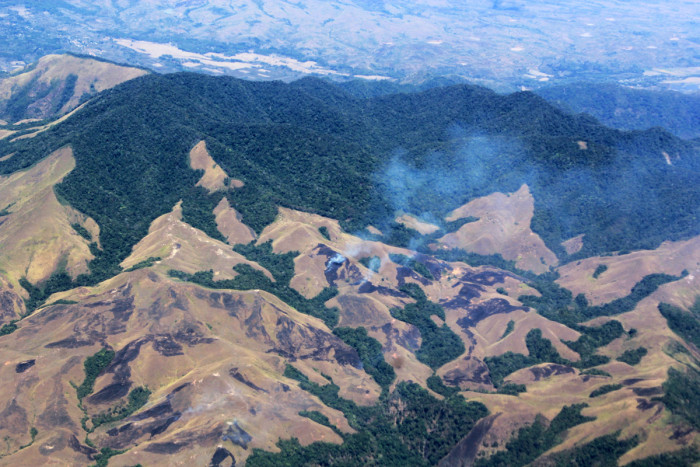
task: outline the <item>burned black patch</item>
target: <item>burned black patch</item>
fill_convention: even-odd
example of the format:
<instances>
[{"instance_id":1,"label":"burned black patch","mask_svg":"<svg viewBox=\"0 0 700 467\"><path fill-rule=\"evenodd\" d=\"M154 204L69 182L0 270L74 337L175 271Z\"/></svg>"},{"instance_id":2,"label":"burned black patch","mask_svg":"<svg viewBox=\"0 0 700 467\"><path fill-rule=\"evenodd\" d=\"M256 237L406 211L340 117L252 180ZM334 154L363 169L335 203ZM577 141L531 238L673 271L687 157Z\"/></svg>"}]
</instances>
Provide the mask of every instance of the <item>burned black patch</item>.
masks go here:
<instances>
[{"instance_id":1,"label":"burned black patch","mask_svg":"<svg viewBox=\"0 0 700 467\"><path fill-rule=\"evenodd\" d=\"M461 466L472 465L477 456L480 447L485 436L491 429L495 420L500 416L500 413L489 416L478 421L466 436L454 446L447 456L438 464L441 466Z\"/></svg>"},{"instance_id":2,"label":"burned black patch","mask_svg":"<svg viewBox=\"0 0 700 467\"><path fill-rule=\"evenodd\" d=\"M469 362L468 368L456 368L447 372L442 378L446 385L460 387L464 389L468 387L469 383L484 384L491 385L491 380L489 374L488 367L478 359L470 357L466 357L464 360Z\"/></svg>"},{"instance_id":3,"label":"burned black patch","mask_svg":"<svg viewBox=\"0 0 700 467\"><path fill-rule=\"evenodd\" d=\"M173 390L168 397L173 397L171 396L178 392L189 386L191 383L187 382L189 383L184 383L174 389Z\"/></svg>"},{"instance_id":4,"label":"burned black patch","mask_svg":"<svg viewBox=\"0 0 700 467\"><path fill-rule=\"evenodd\" d=\"M359 284L364 278L362 271L346 257L324 244L318 244L313 251L320 256L326 256L324 275L328 283L332 286L336 286L336 280L344 280L350 283Z\"/></svg>"},{"instance_id":5,"label":"burned black patch","mask_svg":"<svg viewBox=\"0 0 700 467\"><path fill-rule=\"evenodd\" d=\"M682 439L694 431L695 430L691 427L685 426L678 426L674 428L674 432L672 436L669 437L669 439L674 440Z\"/></svg>"},{"instance_id":6,"label":"burned black patch","mask_svg":"<svg viewBox=\"0 0 700 467\"><path fill-rule=\"evenodd\" d=\"M92 404L101 404L114 401L126 396L127 395L132 384L130 381L119 381L121 382L116 382L105 387L98 392L88 397L87 401Z\"/></svg>"},{"instance_id":7,"label":"burned black patch","mask_svg":"<svg viewBox=\"0 0 700 467\"><path fill-rule=\"evenodd\" d=\"M141 421L150 418L156 418L160 417L164 415L173 413L173 409L171 404L169 400L166 401L155 406L132 417L132 420L137 421Z\"/></svg>"},{"instance_id":8,"label":"burned black patch","mask_svg":"<svg viewBox=\"0 0 700 467\"><path fill-rule=\"evenodd\" d=\"M661 387L653 387L649 388L632 388L632 391L638 396L648 397L650 396L659 395L663 393L663 388Z\"/></svg>"},{"instance_id":9,"label":"burned black patch","mask_svg":"<svg viewBox=\"0 0 700 467\"><path fill-rule=\"evenodd\" d=\"M491 316L499 314L506 314L518 310L527 311L527 308L520 306L512 306L507 300L499 298L495 298L479 304L470 306L468 308L468 316L457 319L457 324L464 330L475 326L481 321Z\"/></svg>"},{"instance_id":10,"label":"burned black patch","mask_svg":"<svg viewBox=\"0 0 700 467\"><path fill-rule=\"evenodd\" d=\"M237 421L235 421L229 425L227 430L222 434L221 439L224 440L228 440L244 449L247 449L248 444L252 441L253 437L240 427Z\"/></svg>"},{"instance_id":11,"label":"burned black patch","mask_svg":"<svg viewBox=\"0 0 700 467\"><path fill-rule=\"evenodd\" d=\"M236 461L232 453L222 447L217 448L210 461L209 467L220 467L221 463L225 461L226 459L230 458L232 462L230 467L234 467L236 465Z\"/></svg>"},{"instance_id":12,"label":"burned black patch","mask_svg":"<svg viewBox=\"0 0 700 467\"><path fill-rule=\"evenodd\" d=\"M74 336L67 338L47 344L44 347L49 349L54 348L64 348L71 349L88 346L91 346L95 344L95 340L91 340L81 339Z\"/></svg>"},{"instance_id":13,"label":"burned black patch","mask_svg":"<svg viewBox=\"0 0 700 467\"><path fill-rule=\"evenodd\" d=\"M640 398L637 399L637 404L636 408L643 411L649 410L658 404L657 402L652 402L646 399Z\"/></svg>"},{"instance_id":14,"label":"burned black patch","mask_svg":"<svg viewBox=\"0 0 700 467\"><path fill-rule=\"evenodd\" d=\"M214 338L205 337L203 333L196 324L188 323L190 324L185 324L174 333L173 336L175 340L190 347L202 344L208 344L214 342Z\"/></svg>"},{"instance_id":15,"label":"burned black patch","mask_svg":"<svg viewBox=\"0 0 700 467\"><path fill-rule=\"evenodd\" d=\"M408 267L404 266L397 266L397 275L396 277L398 284L400 287L406 284L406 278L410 278L414 280L422 285L427 286L431 284L431 281L418 274L412 269Z\"/></svg>"},{"instance_id":16,"label":"burned black patch","mask_svg":"<svg viewBox=\"0 0 700 467\"><path fill-rule=\"evenodd\" d=\"M418 262L425 266L434 278L438 281L440 280L444 271L451 269L449 265L441 261L435 259L434 257L419 253L414 256L413 259Z\"/></svg>"},{"instance_id":17,"label":"burned black patch","mask_svg":"<svg viewBox=\"0 0 700 467\"><path fill-rule=\"evenodd\" d=\"M144 450L148 452L159 454L173 454L178 452L184 448L188 443L166 442L161 443L153 443L147 446Z\"/></svg>"},{"instance_id":18,"label":"burned black patch","mask_svg":"<svg viewBox=\"0 0 700 467\"><path fill-rule=\"evenodd\" d=\"M517 277L512 274L504 271L498 271L486 270L488 271L474 272L466 272L461 278L462 281L475 283L477 284L490 286L504 282L506 277Z\"/></svg>"},{"instance_id":19,"label":"burned black patch","mask_svg":"<svg viewBox=\"0 0 700 467\"><path fill-rule=\"evenodd\" d=\"M381 295L397 297L407 297L406 294L397 290L383 286L377 286L368 281L363 281L358 289L358 293L365 294L377 292Z\"/></svg>"},{"instance_id":20,"label":"burned black patch","mask_svg":"<svg viewBox=\"0 0 700 467\"><path fill-rule=\"evenodd\" d=\"M133 423L130 422L118 428L113 428L107 431L107 434L112 437L117 436L124 433L129 431L134 427Z\"/></svg>"},{"instance_id":21,"label":"burned black patch","mask_svg":"<svg viewBox=\"0 0 700 467\"><path fill-rule=\"evenodd\" d=\"M330 361L333 354L336 361L342 365L351 365L357 368L362 364L356 351L334 335L313 327L299 325L288 317L281 315L277 318L276 327L277 344L272 350L287 359L291 356L301 359L309 359Z\"/></svg>"},{"instance_id":22,"label":"burned black patch","mask_svg":"<svg viewBox=\"0 0 700 467\"><path fill-rule=\"evenodd\" d=\"M471 302L471 300L480 296L481 292L485 291L485 288L480 285L476 284L462 283L458 294L450 300L441 301L442 306L448 309L465 308L469 306Z\"/></svg>"},{"instance_id":23,"label":"burned black patch","mask_svg":"<svg viewBox=\"0 0 700 467\"><path fill-rule=\"evenodd\" d=\"M549 364L549 365L538 367L534 367L529 369L536 382L550 377L555 376L567 374L572 374L576 372L572 367L556 364Z\"/></svg>"},{"instance_id":24,"label":"burned black patch","mask_svg":"<svg viewBox=\"0 0 700 467\"><path fill-rule=\"evenodd\" d=\"M183 349L181 345L175 341L173 337L169 335L159 335L153 337L153 347L155 351L162 355L166 357L176 356L179 355L183 355L182 349Z\"/></svg>"},{"instance_id":25,"label":"burned black patch","mask_svg":"<svg viewBox=\"0 0 700 467\"><path fill-rule=\"evenodd\" d=\"M35 361L33 358L32 360L28 360L23 362L18 363L15 368L16 373L22 373L26 371L35 365Z\"/></svg>"},{"instance_id":26,"label":"burned black patch","mask_svg":"<svg viewBox=\"0 0 700 467\"><path fill-rule=\"evenodd\" d=\"M68 442L68 446L74 451L85 455L90 458L99 451L93 448L86 445L81 444L75 435L72 435Z\"/></svg>"},{"instance_id":27,"label":"burned black patch","mask_svg":"<svg viewBox=\"0 0 700 467\"><path fill-rule=\"evenodd\" d=\"M244 384L252 389L257 391L261 391L267 393L265 389L259 387L250 381L245 378L238 370L239 369L234 367L229 370L229 375L233 378Z\"/></svg>"},{"instance_id":28,"label":"burned black patch","mask_svg":"<svg viewBox=\"0 0 700 467\"><path fill-rule=\"evenodd\" d=\"M420 348L420 331L415 325L409 325L408 330L404 332L400 332L397 328L393 327L390 323L386 323L381 328L387 338L387 343L395 343L402 347L403 347L414 352Z\"/></svg>"},{"instance_id":29,"label":"burned black patch","mask_svg":"<svg viewBox=\"0 0 700 467\"><path fill-rule=\"evenodd\" d=\"M156 436L164 432L168 429L170 425L179 420L181 416L181 412L176 412L162 423L150 430L150 434L151 438Z\"/></svg>"}]
</instances>

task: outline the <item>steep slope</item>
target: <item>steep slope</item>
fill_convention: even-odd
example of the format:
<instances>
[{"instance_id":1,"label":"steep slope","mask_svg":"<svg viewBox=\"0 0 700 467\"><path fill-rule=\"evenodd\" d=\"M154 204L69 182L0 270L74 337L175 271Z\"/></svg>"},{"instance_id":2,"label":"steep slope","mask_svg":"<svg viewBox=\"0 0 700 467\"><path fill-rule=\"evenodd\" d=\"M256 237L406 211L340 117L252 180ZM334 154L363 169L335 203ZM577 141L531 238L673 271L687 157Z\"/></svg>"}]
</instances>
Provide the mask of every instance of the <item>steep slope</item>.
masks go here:
<instances>
[{"instance_id":1,"label":"steep slope","mask_svg":"<svg viewBox=\"0 0 700 467\"><path fill-rule=\"evenodd\" d=\"M143 69L119 65L106 61L72 55L47 55L28 68L0 80L0 119L13 123L28 119L36 119L40 120L57 117L75 108L87 98L128 80L144 75L148 72Z\"/></svg>"}]
</instances>

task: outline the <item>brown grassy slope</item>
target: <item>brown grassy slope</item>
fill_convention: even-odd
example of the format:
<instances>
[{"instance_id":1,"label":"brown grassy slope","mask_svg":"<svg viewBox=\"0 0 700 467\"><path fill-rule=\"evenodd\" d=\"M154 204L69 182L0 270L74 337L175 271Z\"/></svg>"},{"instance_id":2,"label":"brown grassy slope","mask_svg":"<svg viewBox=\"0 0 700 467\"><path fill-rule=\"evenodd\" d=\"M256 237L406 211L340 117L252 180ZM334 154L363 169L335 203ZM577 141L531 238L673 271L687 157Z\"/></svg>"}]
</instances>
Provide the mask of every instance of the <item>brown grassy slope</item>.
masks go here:
<instances>
[{"instance_id":1,"label":"brown grassy slope","mask_svg":"<svg viewBox=\"0 0 700 467\"><path fill-rule=\"evenodd\" d=\"M363 327L382 344L385 360L394 366L398 380L412 380L424 385L432 371L416 359L415 352L421 345L420 334L415 327L391 317L390 309L394 307L402 307L413 300L396 291L406 282L420 284L430 300L442 304L446 313L446 323L463 341L467 352L459 359L449 363L438 372L446 381L464 388L492 388L483 358L510 350L526 353L525 336L532 328L540 328L564 357L577 361L578 355L561 343L560 338L575 340L580 334L560 324L552 322L533 312L527 312L518 301L495 292L500 286L517 296L530 290L518 276L488 267L473 268L463 263L449 263L418 255L413 251L359 238L341 231L336 221L311 214L280 208L278 219L262 232L258 242L271 241L276 252L299 251L295 261L295 275L291 282L292 286L310 299L326 287L336 287L340 294L326 304L340 308L340 326ZM429 280L391 261L389 254L403 254L423 262L435 278ZM360 263L360 258L379 257L378 271L373 272ZM517 321L516 332L504 339L500 340L509 319ZM332 266L330 259L339 254L345 258L341 265ZM326 227L331 240L323 237L318 227ZM493 319L504 324L494 324L498 330L488 325Z\"/></svg>"},{"instance_id":2,"label":"brown grassy slope","mask_svg":"<svg viewBox=\"0 0 700 467\"><path fill-rule=\"evenodd\" d=\"M438 242L440 246L448 248L461 248L467 251L486 255L500 253L505 259L515 261L518 268L542 273L558 263L556 256L546 246L540 237L530 230L530 222L534 213L534 200L527 185L523 185L517 192L509 194L495 193L472 201L450 213L446 220L451 221L471 216L480 219L464 225L456 232L445 235Z\"/></svg>"},{"instance_id":3,"label":"brown grassy slope","mask_svg":"<svg viewBox=\"0 0 700 467\"><path fill-rule=\"evenodd\" d=\"M223 190L229 187L239 187L243 186L242 182L238 180L230 180L229 177L221 167L214 162L207 150L205 141L201 141L194 146L189 155L190 159L190 166L195 170L203 170L204 174L195 186L202 186L211 192Z\"/></svg>"},{"instance_id":4,"label":"brown grassy slope","mask_svg":"<svg viewBox=\"0 0 700 467\"><path fill-rule=\"evenodd\" d=\"M87 270L87 263L92 257L88 247L88 241L76 233L70 224L79 222L91 232L95 240L100 231L96 223L68 206L59 203L52 188L74 168L75 164L70 147L65 147L55 152L31 168L0 178L0 206L11 213L0 218L0 269L7 279L14 283L25 275L31 283L39 282L49 277L59 266L64 267L73 277Z\"/></svg>"},{"instance_id":5,"label":"brown grassy slope","mask_svg":"<svg viewBox=\"0 0 700 467\"><path fill-rule=\"evenodd\" d=\"M15 93L26 86L32 86L29 96L36 95L43 89L47 89L53 83L60 83L53 91L43 98L32 103L23 118L49 118L63 114L77 107L83 96L93 94L115 86L125 81L144 75L148 72L142 69L123 66L88 58L81 58L70 55L47 55L26 70L22 70L0 81L0 107L4 107L1 102L8 100ZM73 94L65 104L53 115L52 110L60 99L66 79L72 74L78 76Z\"/></svg>"},{"instance_id":6,"label":"brown grassy slope","mask_svg":"<svg viewBox=\"0 0 700 467\"><path fill-rule=\"evenodd\" d=\"M263 272L272 279L271 274L256 263L249 261L239 254L233 251L231 246L208 236L203 232L182 221L182 210L179 202L171 212L156 219L150 226L148 235L133 247L131 255L120 264L123 268L127 269L149 258L162 258L157 263L158 269L165 272L170 269L178 270L190 273L212 269L214 273L214 280L230 279L239 274L232 269L236 264L247 264Z\"/></svg>"},{"instance_id":7,"label":"brown grassy slope","mask_svg":"<svg viewBox=\"0 0 700 467\"><path fill-rule=\"evenodd\" d=\"M665 242L654 250L642 250L623 255L588 258L564 265L558 269L561 276L557 281L561 286L571 290L574 295L584 293L591 304L598 304L605 303L627 295L635 284L645 276L652 273L663 273L675 275L680 275L683 270L687 270L691 275L700 275L700 236L688 240L673 242ZM596 279L593 274L599 265L605 265L608 269Z\"/></svg>"},{"instance_id":8,"label":"brown grassy slope","mask_svg":"<svg viewBox=\"0 0 700 467\"><path fill-rule=\"evenodd\" d=\"M329 374L341 388L341 394L363 404L377 399L378 387L357 367L357 355L328 331L323 322L297 312L267 293L208 290L194 285L173 281L148 268L120 275L96 287L61 293L62 297L80 302L75 305L56 305L43 308L21 322L21 329L0 339L0 353L5 364L0 369L5 384L0 394L0 411L10 409L20 414L2 428L11 452L25 442L32 425L40 431L36 443L4 460L25 465L37 465L52 461L87 464L87 458L70 446L73 435L79 441L77 449L88 452L79 420L82 415L77 407L76 392L69 384L82 382L82 361L105 345L118 352L111 366L96 381L94 394L83 401L89 415L97 414L118 403L130 388L146 385L153 393L147 406L138 414L118 423L116 435L107 433L113 426L100 427L90 438L98 445L117 449L132 448L121 462L160 465L183 462L189 459L210 459L218 444L225 444L241 462L254 446L271 450L279 437L297 436L304 445L314 440L341 441L331 430L297 415L300 410L319 410L342 430L350 430L343 416L297 388L297 383L281 376L288 361L309 375ZM234 422L253 437L245 448L223 440ZM35 366L16 374L16 364L35 359Z\"/></svg>"},{"instance_id":9,"label":"brown grassy slope","mask_svg":"<svg viewBox=\"0 0 700 467\"><path fill-rule=\"evenodd\" d=\"M225 236L229 244L233 245L238 244L247 244L256 239L256 234L252 229L242 222L242 217L237 210L231 207L226 197L223 197L213 212L214 214L218 230Z\"/></svg>"}]
</instances>

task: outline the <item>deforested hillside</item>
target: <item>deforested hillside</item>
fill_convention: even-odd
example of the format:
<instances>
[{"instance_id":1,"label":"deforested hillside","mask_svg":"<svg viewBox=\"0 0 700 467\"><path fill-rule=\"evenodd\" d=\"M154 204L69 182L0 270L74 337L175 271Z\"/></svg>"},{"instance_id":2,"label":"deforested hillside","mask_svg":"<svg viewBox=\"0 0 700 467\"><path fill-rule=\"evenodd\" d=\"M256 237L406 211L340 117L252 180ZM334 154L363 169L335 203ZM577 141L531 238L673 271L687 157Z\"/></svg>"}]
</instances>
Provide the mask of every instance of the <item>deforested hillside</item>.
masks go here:
<instances>
[{"instance_id":1,"label":"deforested hillside","mask_svg":"<svg viewBox=\"0 0 700 467\"><path fill-rule=\"evenodd\" d=\"M352 98L329 83L309 79L290 84L253 82L188 74L143 77L110 90L66 122L31 139L3 140L0 150L14 156L0 162L0 170L7 174L44 158L46 149L71 144L77 161L76 169L56 189L75 208L95 219L102 229L103 252L97 260L116 265L146 230L149 222L183 198L186 213L191 199L209 197L191 188L187 153L196 142L205 138L214 161L232 176L244 182L243 188L227 195L249 225L258 231L274 219L276 204L339 218L350 231L372 223L387 224L397 209L417 215L441 216L471 199L497 191L516 191L524 182L529 184L536 201L532 228L560 258L565 255L560 242L584 234L579 256L658 245L662 240L683 238L698 233L697 149L661 130L631 133L612 130L586 118L566 115L531 93L501 96L483 88L463 85L364 100Z\"/></svg>"},{"instance_id":2,"label":"deforested hillside","mask_svg":"<svg viewBox=\"0 0 700 467\"><path fill-rule=\"evenodd\" d=\"M697 337L700 285L700 163L695 145L660 129L623 133L587 117L568 115L530 92L500 95L481 87L460 85L359 99L327 81L254 82L184 73L142 76L105 91L64 119L0 139L0 360L0 421L0 463L99 465L445 465L656 464L691 465L699 460L696 389L700 370Z\"/></svg>"},{"instance_id":3,"label":"deforested hillside","mask_svg":"<svg viewBox=\"0 0 700 467\"><path fill-rule=\"evenodd\" d=\"M59 116L73 109L90 97L123 82L147 74L146 70L127 66L123 66L89 57L65 54L63 55L49 55L41 58L38 62L27 68L0 79L0 119L13 123L29 119L40 120Z\"/></svg>"}]
</instances>

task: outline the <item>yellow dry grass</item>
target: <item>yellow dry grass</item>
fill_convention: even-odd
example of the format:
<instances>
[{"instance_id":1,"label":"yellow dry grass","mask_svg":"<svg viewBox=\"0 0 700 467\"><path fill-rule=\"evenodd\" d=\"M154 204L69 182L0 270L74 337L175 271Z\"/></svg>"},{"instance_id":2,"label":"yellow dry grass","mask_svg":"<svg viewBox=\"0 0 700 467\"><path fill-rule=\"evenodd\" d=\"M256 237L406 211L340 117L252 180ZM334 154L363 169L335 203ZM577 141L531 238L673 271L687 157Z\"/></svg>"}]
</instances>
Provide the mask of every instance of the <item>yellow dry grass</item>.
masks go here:
<instances>
[{"instance_id":1,"label":"yellow dry grass","mask_svg":"<svg viewBox=\"0 0 700 467\"><path fill-rule=\"evenodd\" d=\"M654 250L642 250L623 255L587 258L582 260L567 264L559 268L560 278L556 281L561 286L571 290L574 296L580 293L584 293L591 304L597 304L606 303L629 294L633 286L645 276L652 273L663 273L675 275L680 275L683 270L687 270L691 276L700 276L700 236L683 241L665 242ZM600 275L597 279L593 278L593 274L599 265L605 265L608 269Z\"/></svg>"},{"instance_id":2,"label":"yellow dry grass","mask_svg":"<svg viewBox=\"0 0 700 467\"><path fill-rule=\"evenodd\" d=\"M77 78L73 95L60 111L62 113L74 108L78 105L83 95L87 93L98 92L111 88L125 81L147 74L146 70L123 66L87 58L81 58L69 55L48 55L43 57L28 71L21 71L5 79L0 82L0 99L9 99L12 93L35 80L39 84L48 84L57 80L64 80L73 73Z\"/></svg>"},{"instance_id":3,"label":"yellow dry grass","mask_svg":"<svg viewBox=\"0 0 700 467\"><path fill-rule=\"evenodd\" d=\"M147 432L133 442L139 445L114 461L119 465L130 462L175 463L206 452L209 458L229 425L234 422L254 436L247 449L227 444L238 461L244 461L254 447L273 451L278 438L297 437L303 445L316 441L341 442L341 438L329 429L297 414L304 410L317 410L325 415L342 431L353 432L341 412L324 406L317 398L298 388L298 383L281 376L289 359L280 355L289 352L296 367L324 385L328 383L320 374L329 374L341 389L340 394L361 404L375 403L380 389L365 372L337 362L333 348L325 346L337 340L320 320L300 313L266 292L210 291L195 285L173 281L156 272L157 268L124 273L95 287L63 292L60 297L81 301L85 306L56 305L41 309L22 322L22 329L0 341L0 353L6 363L0 367L0 377L9 382L0 393L0 406L5 407L12 399L27 413L26 421L40 430L35 445L9 458L21 464L47 460L47 456L61 462L88 463L84 456L68 447L70 437L85 438L78 422L82 416L70 381L79 383L83 376L82 361L105 344L118 350L142 340L136 356L128 363L133 386L146 386L153 391L146 410L168 399L174 410L183 414L164 434L152 437ZM51 348L48 344L70 338L88 339L95 324L104 331L104 341L70 348ZM21 421L4 426L11 446L19 446L30 429ZM152 342L153 336L159 339L169 336L179 343L181 354L163 356ZM168 442L189 444L185 449L166 456L148 451L148 445ZM110 427L105 425L89 436L99 445L109 444L115 438L105 433ZM35 358L36 365L24 373L12 377L16 363ZM96 379L95 392L99 391L116 380L108 371ZM90 416L114 404L94 404L86 399L85 404ZM129 304L129 314L118 316L113 308L124 300ZM153 422L150 418L132 421L134 430Z\"/></svg>"},{"instance_id":4,"label":"yellow dry grass","mask_svg":"<svg viewBox=\"0 0 700 467\"><path fill-rule=\"evenodd\" d=\"M268 278L273 279L271 274L265 269L256 263L248 260L237 252L233 251L231 246L210 237L203 232L183 222L182 215L181 203L178 203L171 212L160 217L153 221L146 236L133 247L131 255L122 262L121 266L126 269L152 257L161 259L157 264L158 269L163 270L174 269L190 273L209 270L214 270L214 280L231 279L238 274L232 268L238 264L246 264L263 272Z\"/></svg>"},{"instance_id":5,"label":"yellow dry grass","mask_svg":"<svg viewBox=\"0 0 700 467\"><path fill-rule=\"evenodd\" d=\"M4 222L0 226L0 244L4 245L0 252L0 268L13 283L25 275L32 284L46 279L60 266L65 266L66 270L74 276L87 271L87 263L92 257L86 240L77 234L70 225L75 222L82 224L97 234L96 224L70 207L61 205L56 198L53 189L76 165L70 147L64 147L41 161L31 168L0 178L0 205L11 213L3 218Z\"/></svg>"},{"instance_id":6,"label":"yellow dry grass","mask_svg":"<svg viewBox=\"0 0 700 467\"><path fill-rule=\"evenodd\" d=\"M403 225L408 228L418 231L421 235L427 235L436 232L440 228L433 224L426 222L420 220L415 217L408 214L403 214L395 219L395 222L399 223Z\"/></svg>"},{"instance_id":7,"label":"yellow dry grass","mask_svg":"<svg viewBox=\"0 0 700 467\"><path fill-rule=\"evenodd\" d=\"M218 230L225 236L229 244L233 245L238 244L247 244L256 239L256 233L249 227L242 222L242 217L235 209L231 207L226 197L223 197L213 212L214 214Z\"/></svg>"},{"instance_id":8,"label":"yellow dry grass","mask_svg":"<svg viewBox=\"0 0 700 467\"><path fill-rule=\"evenodd\" d=\"M201 179L197 182L196 186L201 186L212 192L227 189L227 181L229 177L221 167L214 162L207 150L205 141L199 141L190 152L190 165L195 170L203 170L204 174ZM241 181L237 181L236 187L242 186ZM230 186L234 186L232 182Z\"/></svg>"},{"instance_id":9,"label":"yellow dry grass","mask_svg":"<svg viewBox=\"0 0 700 467\"><path fill-rule=\"evenodd\" d=\"M471 216L480 219L464 225L456 232L445 235L438 242L442 247L453 248L460 248L473 252L486 255L500 253L505 259L515 261L518 268L542 273L558 263L556 256L546 246L540 237L530 230L530 222L534 213L534 200L527 185L523 185L517 192L510 194L495 193L472 201L450 213L446 220L451 221Z\"/></svg>"}]
</instances>

